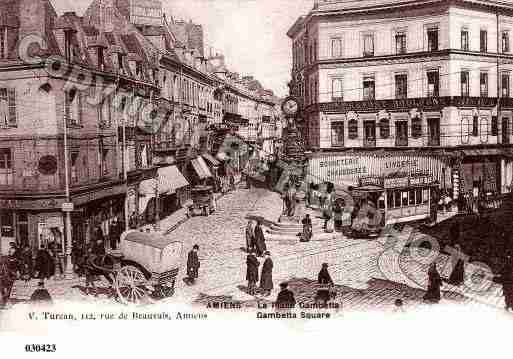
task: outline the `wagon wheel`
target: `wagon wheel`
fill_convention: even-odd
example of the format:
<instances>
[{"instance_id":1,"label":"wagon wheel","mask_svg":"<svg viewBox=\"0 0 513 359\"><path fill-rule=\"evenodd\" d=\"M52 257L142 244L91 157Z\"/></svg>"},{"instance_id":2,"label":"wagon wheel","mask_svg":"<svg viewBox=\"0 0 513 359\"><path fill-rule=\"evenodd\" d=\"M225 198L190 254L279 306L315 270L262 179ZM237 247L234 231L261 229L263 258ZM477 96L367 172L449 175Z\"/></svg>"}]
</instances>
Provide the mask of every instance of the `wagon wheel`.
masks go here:
<instances>
[{"instance_id":1,"label":"wagon wheel","mask_svg":"<svg viewBox=\"0 0 513 359\"><path fill-rule=\"evenodd\" d=\"M143 273L137 268L133 266L125 266L116 274L116 291L121 302L125 304L140 304L148 300L149 289L146 286L147 281Z\"/></svg>"}]
</instances>

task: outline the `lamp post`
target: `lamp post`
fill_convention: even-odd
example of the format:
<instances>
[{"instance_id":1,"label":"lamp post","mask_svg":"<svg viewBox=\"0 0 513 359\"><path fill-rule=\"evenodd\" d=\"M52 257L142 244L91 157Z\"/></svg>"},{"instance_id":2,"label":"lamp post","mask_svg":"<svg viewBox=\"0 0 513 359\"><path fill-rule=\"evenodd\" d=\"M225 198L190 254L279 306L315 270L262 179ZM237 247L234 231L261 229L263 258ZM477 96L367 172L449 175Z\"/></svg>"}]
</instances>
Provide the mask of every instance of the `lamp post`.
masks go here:
<instances>
[{"instance_id":1,"label":"lamp post","mask_svg":"<svg viewBox=\"0 0 513 359\"><path fill-rule=\"evenodd\" d=\"M73 204L71 201L70 191L69 164L68 146L67 131L67 117L65 114L63 117L63 131L64 159L65 181L65 189L66 203L62 205L62 209L65 214L66 248L65 247L66 262L65 275L65 279L73 279L74 276L73 271L73 267L71 259L72 245L71 218L71 211L73 211Z\"/></svg>"}]
</instances>

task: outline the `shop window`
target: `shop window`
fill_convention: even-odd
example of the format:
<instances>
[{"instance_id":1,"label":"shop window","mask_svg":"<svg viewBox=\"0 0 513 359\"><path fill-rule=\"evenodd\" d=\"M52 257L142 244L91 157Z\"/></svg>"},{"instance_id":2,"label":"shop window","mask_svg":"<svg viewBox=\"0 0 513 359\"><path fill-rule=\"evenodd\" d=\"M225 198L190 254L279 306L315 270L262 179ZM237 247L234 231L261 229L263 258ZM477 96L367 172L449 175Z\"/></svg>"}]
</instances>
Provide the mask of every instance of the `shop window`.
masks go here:
<instances>
[{"instance_id":1,"label":"shop window","mask_svg":"<svg viewBox=\"0 0 513 359\"><path fill-rule=\"evenodd\" d=\"M412 128L411 133L413 138L420 138L422 135L422 123L421 119L417 116L412 119Z\"/></svg>"},{"instance_id":2,"label":"shop window","mask_svg":"<svg viewBox=\"0 0 513 359\"><path fill-rule=\"evenodd\" d=\"M399 190L394 190L394 207L396 208L400 208L401 206L401 191Z\"/></svg>"},{"instance_id":3,"label":"shop window","mask_svg":"<svg viewBox=\"0 0 513 359\"><path fill-rule=\"evenodd\" d=\"M427 189L422 189L422 203L424 204L428 204L429 202L429 189L425 188Z\"/></svg>"},{"instance_id":4,"label":"shop window","mask_svg":"<svg viewBox=\"0 0 513 359\"><path fill-rule=\"evenodd\" d=\"M420 205L424 203L423 202L422 189L421 188L417 188L416 190L415 188L415 203L416 205Z\"/></svg>"},{"instance_id":5,"label":"shop window","mask_svg":"<svg viewBox=\"0 0 513 359\"><path fill-rule=\"evenodd\" d=\"M16 92L14 88L0 88L0 127L16 127L17 123L16 104Z\"/></svg>"},{"instance_id":6,"label":"shop window","mask_svg":"<svg viewBox=\"0 0 513 359\"><path fill-rule=\"evenodd\" d=\"M498 134L498 120L497 116L492 116L491 123L491 135L493 136L497 136Z\"/></svg>"},{"instance_id":7,"label":"shop window","mask_svg":"<svg viewBox=\"0 0 513 359\"><path fill-rule=\"evenodd\" d=\"M387 194L387 207L388 209L392 209L395 208L394 196L394 192L392 191L388 191Z\"/></svg>"},{"instance_id":8,"label":"shop window","mask_svg":"<svg viewBox=\"0 0 513 359\"><path fill-rule=\"evenodd\" d=\"M357 139L358 137L358 123L356 119L350 119L348 123L348 135L349 139Z\"/></svg>"},{"instance_id":9,"label":"shop window","mask_svg":"<svg viewBox=\"0 0 513 359\"><path fill-rule=\"evenodd\" d=\"M409 206L415 206L416 204L416 200L415 196L416 192L415 189L411 189L408 194L409 196Z\"/></svg>"},{"instance_id":10,"label":"shop window","mask_svg":"<svg viewBox=\"0 0 513 359\"><path fill-rule=\"evenodd\" d=\"M427 30L428 47L428 51L438 51L439 45L438 32L438 28L431 28Z\"/></svg>"},{"instance_id":11,"label":"shop window","mask_svg":"<svg viewBox=\"0 0 513 359\"><path fill-rule=\"evenodd\" d=\"M390 137L390 123L389 119L385 118L384 118L379 121L380 136L381 138L386 139Z\"/></svg>"},{"instance_id":12,"label":"shop window","mask_svg":"<svg viewBox=\"0 0 513 359\"><path fill-rule=\"evenodd\" d=\"M481 30L480 33L480 52L487 52L487 39L488 35L487 30Z\"/></svg>"},{"instance_id":13,"label":"shop window","mask_svg":"<svg viewBox=\"0 0 513 359\"><path fill-rule=\"evenodd\" d=\"M401 191L401 205L404 207L408 206L408 191Z\"/></svg>"},{"instance_id":14,"label":"shop window","mask_svg":"<svg viewBox=\"0 0 513 359\"><path fill-rule=\"evenodd\" d=\"M1 236L4 237L14 237L13 218L13 212L9 211L1 211L0 214Z\"/></svg>"},{"instance_id":15,"label":"shop window","mask_svg":"<svg viewBox=\"0 0 513 359\"><path fill-rule=\"evenodd\" d=\"M407 51L406 41L407 37L406 38L406 33L402 32L398 32L395 36L396 50L396 54L405 54Z\"/></svg>"},{"instance_id":16,"label":"shop window","mask_svg":"<svg viewBox=\"0 0 513 359\"><path fill-rule=\"evenodd\" d=\"M468 51L469 49L469 34L468 29L464 28L462 29L461 30L461 50Z\"/></svg>"},{"instance_id":17,"label":"shop window","mask_svg":"<svg viewBox=\"0 0 513 359\"><path fill-rule=\"evenodd\" d=\"M344 146L344 122L342 121L336 121L331 123L331 132L332 146L335 147L340 147Z\"/></svg>"},{"instance_id":18,"label":"shop window","mask_svg":"<svg viewBox=\"0 0 513 359\"><path fill-rule=\"evenodd\" d=\"M407 98L407 75L405 74L397 74L399 75L395 75L395 90L396 98L399 99L403 99Z\"/></svg>"},{"instance_id":19,"label":"shop window","mask_svg":"<svg viewBox=\"0 0 513 359\"><path fill-rule=\"evenodd\" d=\"M481 73L480 74L480 96L483 97L488 97L488 74L487 72L483 72Z\"/></svg>"}]
</instances>

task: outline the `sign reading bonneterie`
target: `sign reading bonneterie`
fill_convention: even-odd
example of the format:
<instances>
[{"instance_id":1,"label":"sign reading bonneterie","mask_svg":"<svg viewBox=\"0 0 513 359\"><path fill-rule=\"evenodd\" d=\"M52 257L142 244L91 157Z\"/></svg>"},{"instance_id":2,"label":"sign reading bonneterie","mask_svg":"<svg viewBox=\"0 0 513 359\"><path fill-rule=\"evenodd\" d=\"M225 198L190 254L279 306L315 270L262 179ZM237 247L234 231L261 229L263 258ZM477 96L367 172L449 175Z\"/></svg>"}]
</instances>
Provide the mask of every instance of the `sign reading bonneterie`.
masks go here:
<instances>
[{"instance_id":1,"label":"sign reading bonneterie","mask_svg":"<svg viewBox=\"0 0 513 359\"><path fill-rule=\"evenodd\" d=\"M323 154L317 155L309 159L308 172L311 181L316 182L331 182L343 186L359 186L361 178L380 177L392 177L396 174L400 174L404 177L413 177L418 178L420 174L429 175L432 180L438 180L441 184L445 178L446 185L451 186L450 167L439 158L432 156L398 155L392 154L388 155L360 153L335 155L336 154Z\"/></svg>"}]
</instances>

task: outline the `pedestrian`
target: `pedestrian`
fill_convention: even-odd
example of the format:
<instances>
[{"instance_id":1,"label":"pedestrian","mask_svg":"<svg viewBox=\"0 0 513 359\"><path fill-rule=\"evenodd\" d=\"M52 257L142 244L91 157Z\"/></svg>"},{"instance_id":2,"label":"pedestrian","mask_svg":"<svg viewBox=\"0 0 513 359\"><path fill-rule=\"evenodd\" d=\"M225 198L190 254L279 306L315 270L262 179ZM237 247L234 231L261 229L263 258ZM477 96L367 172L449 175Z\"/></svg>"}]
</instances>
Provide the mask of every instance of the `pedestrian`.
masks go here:
<instances>
[{"instance_id":1,"label":"pedestrian","mask_svg":"<svg viewBox=\"0 0 513 359\"><path fill-rule=\"evenodd\" d=\"M331 297L331 288L334 284L328 270L328 263L323 263L320 271L318 274L318 284L320 288L317 292L316 297L316 301L321 301L325 306Z\"/></svg>"},{"instance_id":2,"label":"pedestrian","mask_svg":"<svg viewBox=\"0 0 513 359\"><path fill-rule=\"evenodd\" d=\"M426 302L434 304L439 302L441 298L441 289L442 281L434 261L430 266L428 272L428 284L427 291L423 298Z\"/></svg>"},{"instance_id":3,"label":"pedestrian","mask_svg":"<svg viewBox=\"0 0 513 359\"><path fill-rule=\"evenodd\" d=\"M507 255L505 263L499 277L499 281L502 285L503 289L503 293L505 300L505 308L508 312L508 310L513 310L513 261L511 256Z\"/></svg>"},{"instance_id":4,"label":"pedestrian","mask_svg":"<svg viewBox=\"0 0 513 359\"><path fill-rule=\"evenodd\" d=\"M96 257L93 253L93 248L89 247L84 255L83 263L84 261L83 270L85 277L85 289L86 295L89 295L89 286L91 286L94 295L97 296L98 294L96 289L95 282L97 278L97 271L93 264Z\"/></svg>"},{"instance_id":5,"label":"pedestrian","mask_svg":"<svg viewBox=\"0 0 513 359\"><path fill-rule=\"evenodd\" d=\"M27 245L26 243L22 252L22 258L21 260L23 269L22 276L25 281L29 281L32 278L34 265L33 264L33 258L32 251L29 244L27 242Z\"/></svg>"},{"instance_id":6,"label":"pedestrian","mask_svg":"<svg viewBox=\"0 0 513 359\"><path fill-rule=\"evenodd\" d=\"M54 269L53 271L55 276L57 274L57 270L59 270L60 277L62 278L64 274L64 254L62 248L62 244L61 242L56 240L56 241L52 242L53 246L51 248L51 252L52 258L54 265Z\"/></svg>"},{"instance_id":7,"label":"pedestrian","mask_svg":"<svg viewBox=\"0 0 513 359\"><path fill-rule=\"evenodd\" d=\"M230 187L232 191L235 191L236 187L235 186L235 178L232 174L230 177Z\"/></svg>"},{"instance_id":8,"label":"pedestrian","mask_svg":"<svg viewBox=\"0 0 513 359\"><path fill-rule=\"evenodd\" d=\"M254 222L250 219L247 224L245 232L246 242L246 250L249 254L249 251L255 247L255 239Z\"/></svg>"},{"instance_id":9,"label":"pedestrian","mask_svg":"<svg viewBox=\"0 0 513 359\"><path fill-rule=\"evenodd\" d=\"M119 227L118 222L116 217L114 217L109 227L109 237L110 247L113 251L117 249L117 243L119 239L120 233L118 233L119 229Z\"/></svg>"},{"instance_id":10,"label":"pedestrian","mask_svg":"<svg viewBox=\"0 0 513 359\"><path fill-rule=\"evenodd\" d=\"M48 252L44 245L42 245L38 251L36 256L35 267L35 272L37 277L41 280L49 279L52 274L52 260L51 256Z\"/></svg>"},{"instance_id":11,"label":"pedestrian","mask_svg":"<svg viewBox=\"0 0 513 359\"><path fill-rule=\"evenodd\" d=\"M188 254L187 265L188 284L194 284L196 279L197 279L199 274L200 262L198 256L199 247L196 243Z\"/></svg>"},{"instance_id":12,"label":"pedestrian","mask_svg":"<svg viewBox=\"0 0 513 359\"><path fill-rule=\"evenodd\" d=\"M246 264L247 264L247 268L246 279L248 282L248 294L253 295L255 295L256 288L256 284L258 281L258 277L259 273L258 272L259 262L255 255L254 251L252 250L248 253Z\"/></svg>"},{"instance_id":13,"label":"pedestrian","mask_svg":"<svg viewBox=\"0 0 513 359\"><path fill-rule=\"evenodd\" d=\"M303 229L301 234L300 235L300 242L309 242L311 239L313 234L312 233L312 222L309 214L305 214L307 215L302 219L302 223Z\"/></svg>"},{"instance_id":14,"label":"pedestrian","mask_svg":"<svg viewBox=\"0 0 513 359\"><path fill-rule=\"evenodd\" d=\"M263 232L260 221L258 221L256 226L254 230L254 237L255 243L256 253L258 257L262 257L267 248L266 246L264 233Z\"/></svg>"},{"instance_id":15,"label":"pedestrian","mask_svg":"<svg viewBox=\"0 0 513 359\"><path fill-rule=\"evenodd\" d=\"M288 283L285 282L280 284L280 289L281 289L278 295L275 303L275 307L279 309L292 309L295 307L296 303L293 292L288 289Z\"/></svg>"},{"instance_id":16,"label":"pedestrian","mask_svg":"<svg viewBox=\"0 0 513 359\"><path fill-rule=\"evenodd\" d=\"M48 305L52 304L52 298L50 294L46 288L45 289L44 281L40 280L38 284L38 289L35 290L31 296L30 301L32 303L38 305Z\"/></svg>"},{"instance_id":17,"label":"pedestrian","mask_svg":"<svg viewBox=\"0 0 513 359\"><path fill-rule=\"evenodd\" d=\"M84 260L86 256L86 254L84 251L83 247L77 241L73 241L72 245L72 249L71 256L72 256L73 268L74 272L78 274L79 278L80 277L85 274L84 273L84 267L85 263Z\"/></svg>"},{"instance_id":18,"label":"pedestrian","mask_svg":"<svg viewBox=\"0 0 513 359\"><path fill-rule=\"evenodd\" d=\"M100 257L100 256L104 256L106 254L104 238L102 233L101 228L98 227L96 231L96 235L92 247L93 254Z\"/></svg>"},{"instance_id":19,"label":"pedestrian","mask_svg":"<svg viewBox=\"0 0 513 359\"><path fill-rule=\"evenodd\" d=\"M273 268L273 262L270 256L270 252L266 250L265 255L265 259L263 263L260 279L260 288L262 292L265 297L269 296L273 288L273 280L272 276Z\"/></svg>"},{"instance_id":20,"label":"pedestrian","mask_svg":"<svg viewBox=\"0 0 513 359\"><path fill-rule=\"evenodd\" d=\"M453 261L453 269L447 282L452 285L458 286L464 283L464 261L461 257L461 248L457 243L455 246L456 253L451 256L451 260Z\"/></svg>"},{"instance_id":21,"label":"pedestrian","mask_svg":"<svg viewBox=\"0 0 513 359\"><path fill-rule=\"evenodd\" d=\"M14 277L16 279L19 277L20 273L20 264L19 260L16 255L17 251L17 247L15 247L11 246L8 251L7 260L6 258L7 269Z\"/></svg>"},{"instance_id":22,"label":"pedestrian","mask_svg":"<svg viewBox=\"0 0 513 359\"><path fill-rule=\"evenodd\" d=\"M397 313L404 313L405 311L403 305L404 304L402 299L399 298L394 301L394 312Z\"/></svg>"}]
</instances>

